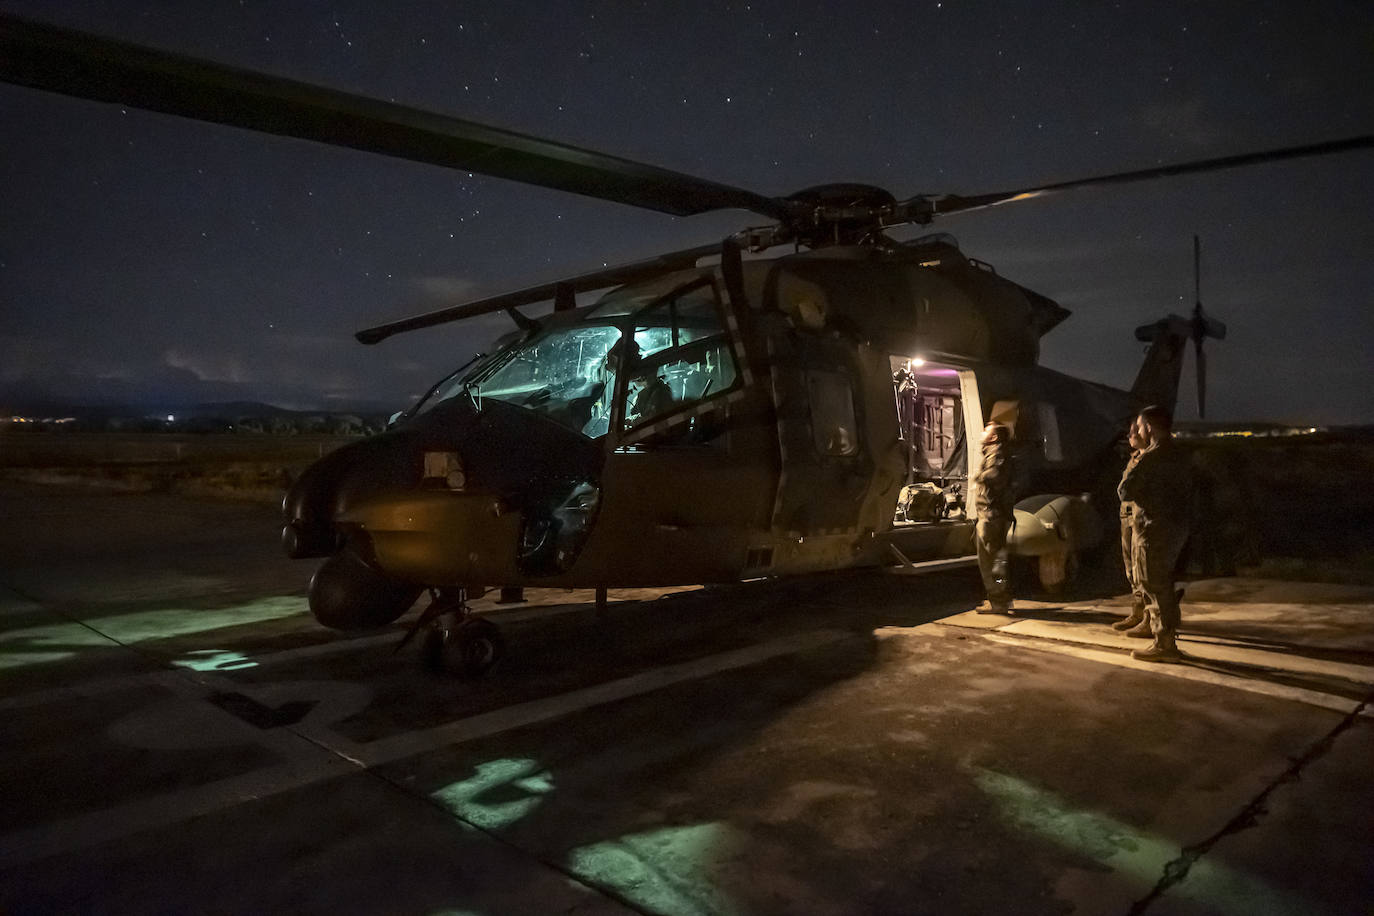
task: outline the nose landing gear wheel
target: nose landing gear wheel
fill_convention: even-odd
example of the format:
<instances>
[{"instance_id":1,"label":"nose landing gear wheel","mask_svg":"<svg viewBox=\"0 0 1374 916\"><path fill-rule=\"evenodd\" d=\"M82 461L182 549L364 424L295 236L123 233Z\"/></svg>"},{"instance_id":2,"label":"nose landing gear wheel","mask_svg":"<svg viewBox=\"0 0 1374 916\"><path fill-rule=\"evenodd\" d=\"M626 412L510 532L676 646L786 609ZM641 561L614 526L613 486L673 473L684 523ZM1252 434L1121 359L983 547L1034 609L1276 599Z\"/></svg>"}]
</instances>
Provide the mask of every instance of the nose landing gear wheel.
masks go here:
<instances>
[{"instance_id":1,"label":"nose landing gear wheel","mask_svg":"<svg viewBox=\"0 0 1374 916\"><path fill-rule=\"evenodd\" d=\"M466 679L480 678L499 661L505 652L504 639L496 625L486 619L467 617L456 621L442 620L426 633L422 647L422 655L426 667L435 672L444 672Z\"/></svg>"}]
</instances>

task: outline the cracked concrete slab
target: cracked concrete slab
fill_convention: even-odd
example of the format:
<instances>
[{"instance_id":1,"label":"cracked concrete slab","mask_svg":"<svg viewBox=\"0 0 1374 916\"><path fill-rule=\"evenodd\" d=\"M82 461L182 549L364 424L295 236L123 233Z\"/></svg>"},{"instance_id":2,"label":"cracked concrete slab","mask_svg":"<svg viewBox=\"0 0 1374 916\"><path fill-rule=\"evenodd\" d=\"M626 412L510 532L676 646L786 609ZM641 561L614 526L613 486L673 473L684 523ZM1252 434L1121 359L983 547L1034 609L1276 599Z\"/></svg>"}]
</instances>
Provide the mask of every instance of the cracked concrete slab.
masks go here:
<instances>
[{"instance_id":1,"label":"cracked concrete slab","mask_svg":"<svg viewBox=\"0 0 1374 916\"><path fill-rule=\"evenodd\" d=\"M1206 850L1189 869L1186 876L1143 910L1154 916L1202 916L1215 913L1260 913L1290 916L1342 916L1374 910L1374 878L1369 861L1371 829L1374 825L1368 798L1369 761L1374 760L1374 723L1356 719L1312 760L1275 787L1251 815L1244 818Z\"/></svg>"}]
</instances>

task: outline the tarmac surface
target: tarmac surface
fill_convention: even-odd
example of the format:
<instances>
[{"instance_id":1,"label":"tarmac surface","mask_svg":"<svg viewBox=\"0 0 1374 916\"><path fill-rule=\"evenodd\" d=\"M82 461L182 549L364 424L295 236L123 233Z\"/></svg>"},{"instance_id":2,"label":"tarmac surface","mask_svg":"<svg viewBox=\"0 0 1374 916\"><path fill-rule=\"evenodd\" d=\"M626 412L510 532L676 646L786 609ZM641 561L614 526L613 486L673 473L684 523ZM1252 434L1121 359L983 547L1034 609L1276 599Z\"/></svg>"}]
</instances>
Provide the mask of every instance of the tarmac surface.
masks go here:
<instances>
[{"instance_id":1,"label":"tarmac surface","mask_svg":"<svg viewBox=\"0 0 1374 916\"><path fill-rule=\"evenodd\" d=\"M1131 641L1108 627L1125 612L1123 596L1018 601L1016 617L976 615L977 573L964 568L915 577L870 572L682 590L612 590L610 612L599 618L586 591L531 590L522 606L476 603L506 634L509 654L484 680L468 682L423 671L413 646L393 652L412 614L384 632L338 635L315 625L303 598L313 564L280 555L275 512L260 506L0 482L0 913L805 914L896 913L1374 914L1374 589L1242 579L1191 582L1183 604L1185 665L1151 665L1130 660Z\"/></svg>"}]
</instances>

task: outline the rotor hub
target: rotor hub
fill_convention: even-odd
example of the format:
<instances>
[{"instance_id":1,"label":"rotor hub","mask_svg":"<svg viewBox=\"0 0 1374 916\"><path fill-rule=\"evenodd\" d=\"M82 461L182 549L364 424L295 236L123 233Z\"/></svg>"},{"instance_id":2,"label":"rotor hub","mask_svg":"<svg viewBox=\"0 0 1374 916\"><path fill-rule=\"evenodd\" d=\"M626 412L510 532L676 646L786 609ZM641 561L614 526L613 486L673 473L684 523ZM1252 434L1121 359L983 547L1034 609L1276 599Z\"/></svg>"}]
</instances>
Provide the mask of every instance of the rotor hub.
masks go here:
<instances>
[{"instance_id":1,"label":"rotor hub","mask_svg":"<svg viewBox=\"0 0 1374 916\"><path fill-rule=\"evenodd\" d=\"M833 183L804 189L784 198L793 211L789 224L797 239L810 247L857 244L872 240L877 232L892 221L897 209L897 199L885 189L870 185L854 183Z\"/></svg>"}]
</instances>

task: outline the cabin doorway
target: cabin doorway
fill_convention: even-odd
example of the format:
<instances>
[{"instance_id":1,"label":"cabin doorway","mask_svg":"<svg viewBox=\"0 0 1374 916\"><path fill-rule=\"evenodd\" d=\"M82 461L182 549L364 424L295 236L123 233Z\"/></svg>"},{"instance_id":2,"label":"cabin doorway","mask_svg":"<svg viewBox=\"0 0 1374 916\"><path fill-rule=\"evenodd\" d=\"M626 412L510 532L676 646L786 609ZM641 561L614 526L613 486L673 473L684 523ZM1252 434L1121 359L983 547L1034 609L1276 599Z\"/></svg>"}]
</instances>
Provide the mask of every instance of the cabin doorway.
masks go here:
<instances>
[{"instance_id":1,"label":"cabin doorway","mask_svg":"<svg viewBox=\"0 0 1374 916\"><path fill-rule=\"evenodd\" d=\"M895 407L900 443L905 454L906 476L894 512L894 527L967 520L969 487L968 406L965 391L965 376L972 387L972 373L954 367L894 356L891 360Z\"/></svg>"}]
</instances>

